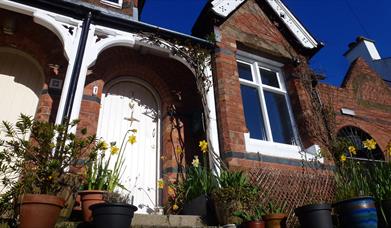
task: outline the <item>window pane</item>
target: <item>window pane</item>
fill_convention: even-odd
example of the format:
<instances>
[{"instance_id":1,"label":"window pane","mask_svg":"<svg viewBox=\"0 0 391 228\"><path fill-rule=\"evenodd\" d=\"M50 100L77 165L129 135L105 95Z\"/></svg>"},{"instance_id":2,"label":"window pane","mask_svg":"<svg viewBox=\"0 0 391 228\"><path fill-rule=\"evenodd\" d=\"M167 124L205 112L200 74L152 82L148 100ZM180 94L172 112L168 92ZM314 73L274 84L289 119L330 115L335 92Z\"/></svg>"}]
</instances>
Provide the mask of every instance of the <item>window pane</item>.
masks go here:
<instances>
[{"instance_id":1,"label":"window pane","mask_svg":"<svg viewBox=\"0 0 391 228\"><path fill-rule=\"evenodd\" d=\"M117 3L118 5L119 0L106 0L104 1L114 2L112 3Z\"/></svg>"},{"instance_id":2,"label":"window pane","mask_svg":"<svg viewBox=\"0 0 391 228\"><path fill-rule=\"evenodd\" d=\"M266 140L266 135L260 103L259 99L258 90L252 87L241 85L241 92L245 117L246 125L248 129L250 134L250 138Z\"/></svg>"},{"instance_id":3,"label":"window pane","mask_svg":"<svg viewBox=\"0 0 391 228\"><path fill-rule=\"evenodd\" d=\"M239 76L240 78L252 81L253 80L251 70L251 66L246 64L240 63L238 62L237 64Z\"/></svg>"},{"instance_id":4,"label":"window pane","mask_svg":"<svg viewBox=\"0 0 391 228\"><path fill-rule=\"evenodd\" d=\"M284 95L273 93L268 91L264 91L267 109L273 137L273 141L286 144L293 144L294 140L292 125L290 120L289 115L287 104Z\"/></svg>"},{"instance_id":5,"label":"window pane","mask_svg":"<svg viewBox=\"0 0 391 228\"><path fill-rule=\"evenodd\" d=\"M262 83L263 84L279 88L279 85L277 76L276 72L270 71L260 68L259 69L261 77Z\"/></svg>"}]
</instances>

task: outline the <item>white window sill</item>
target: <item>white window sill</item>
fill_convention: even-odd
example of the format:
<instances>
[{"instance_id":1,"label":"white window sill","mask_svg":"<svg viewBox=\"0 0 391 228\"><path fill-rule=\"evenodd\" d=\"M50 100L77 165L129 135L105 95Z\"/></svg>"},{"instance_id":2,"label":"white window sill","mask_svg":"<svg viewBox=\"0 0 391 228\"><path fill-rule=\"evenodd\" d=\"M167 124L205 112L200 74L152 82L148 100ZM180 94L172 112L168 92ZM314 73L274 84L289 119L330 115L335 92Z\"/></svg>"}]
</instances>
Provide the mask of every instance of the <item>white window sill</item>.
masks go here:
<instances>
[{"instance_id":1,"label":"white window sill","mask_svg":"<svg viewBox=\"0 0 391 228\"><path fill-rule=\"evenodd\" d=\"M255 139L250 138L250 133L244 133L245 145L247 152L259 153L263 155L292 159L297 159L301 160L303 159L307 161L312 161L315 159L322 163L324 159L317 157L313 151L309 152L303 151L299 146L279 143L266 141Z\"/></svg>"},{"instance_id":2,"label":"white window sill","mask_svg":"<svg viewBox=\"0 0 391 228\"><path fill-rule=\"evenodd\" d=\"M117 3L116 3L109 1L101 0L100 2L106 5L108 5L115 8L121 9L122 7L122 1L120 1Z\"/></svg>"}]
</instances>

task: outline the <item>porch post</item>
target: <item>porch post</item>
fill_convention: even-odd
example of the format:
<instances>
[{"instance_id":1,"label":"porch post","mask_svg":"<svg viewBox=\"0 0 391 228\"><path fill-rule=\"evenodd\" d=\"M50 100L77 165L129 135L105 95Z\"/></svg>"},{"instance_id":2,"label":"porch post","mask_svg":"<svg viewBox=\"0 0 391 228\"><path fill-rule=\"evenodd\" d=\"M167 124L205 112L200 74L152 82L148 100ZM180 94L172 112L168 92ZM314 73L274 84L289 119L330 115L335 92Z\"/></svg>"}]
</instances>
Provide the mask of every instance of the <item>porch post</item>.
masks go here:
<instances>
[{"instance_id":1,"label":"porch post","mask_svg":"<svg viewBox=\"0 0 391 228\"><path fill-rule=\"evenodd\" d=\"M213 81L213 77L212 72L210 67L207 67L205 72L207 77L211 78L212 82L206 96L207 104L209 111L209 122L208 126L207 133L210 139L211 147L213 150L214 154L209 153L209 162L210 167L214 173L214 174L219 175L221 167L219 163L220 151L217 120L216 113L216 106L215 101Z\"/></svg>"}]
</instances>

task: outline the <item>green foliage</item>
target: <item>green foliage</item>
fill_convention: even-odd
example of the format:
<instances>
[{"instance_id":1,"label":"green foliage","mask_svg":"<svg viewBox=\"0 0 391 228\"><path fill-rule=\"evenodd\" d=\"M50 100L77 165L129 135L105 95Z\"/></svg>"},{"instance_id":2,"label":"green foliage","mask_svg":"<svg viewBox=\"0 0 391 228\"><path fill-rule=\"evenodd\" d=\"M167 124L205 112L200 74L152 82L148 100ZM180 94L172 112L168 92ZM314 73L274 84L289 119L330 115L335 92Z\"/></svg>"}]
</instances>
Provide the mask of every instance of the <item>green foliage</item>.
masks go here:
<instances>
[{"instance_id":1,"label":"green foliage","mask_svg":"<svg viewBox=\"0 0 391 228\"><path fill-rule=\"evenodd\" d=\"M129 193L125 194L123 194L117 191L113 192L108 192L104 194L104 201L108 203L115 203L130 204L131 202L131 195Z\"/></svg>"},{"instance_id":2,"label":"green foliage","mask_svg":"<svg viewBox=\"0 0 391 228\"><path fill-rule=\"evenodd\" d=\"M249 186L249 184L247 178L242 171L238 172L233 172L222 170L224 171L221 171L220 175L217 179L221 188L226 188L230 187L237 188L244 188Z\"/></svg>"},{"instance_id":3,"label":"green foliage","mask_svg":"<svg viewBox=\"0 0 391 228\"><path fill-rule=\"evenodd\" d=\"M366 166L361 162L352 159L348 159L348 160L344 162L337 167L337 172L335 173L336 187L336 200L343 200L363 196L367 196L372 194L369 182L370 173Z\"/></svg>"},{"instance_id":4,"label":"green foliage","mask_svg":"<svg viewBox=\"0 0 391 228\"><path fill-rule=\"evenodd\" d=\"M7 122L3 121L1 127L2 139L0 142L0 175L1 185L4 186L6 191L1 195L0 202L0 211L7 210L12 207L10 199L15 197L22 193L45 194L56 195L60 193L70 179L70 168L79 166L78 159L82 158L87 161L94 160L99 149L95 144L96 140L95 136L86 136L78 137L67 130L76 126L77 120L67 124L55 125L51 123L34 120L30 117L22 114L15 125ZM85 129L81 132L86 133Z\"/></svg>"},{"instance_id":5,"label":"green foliage","mask_svg":"<svg viewBox=\"0 0 391 228\"><path fill-rule=\"evenodd\" d=\"M264 212L266 214L278 214L283 213L285 212L286 202L287 201L283 202L281 206L277 206L276 204L272 202L268 202L267 207L265 207Z\"/></svg>"},{"instance_id":6,"label":"green foliage","mask_svg":"<svg viewBox=\"0 0 391 228\"><path fill-rule=\"evenodd\" d=\"M371 191L376 200L379 202L382 200L386 200L391 199L391 164L388 162L377 162L371 165L373 166L370 169L370 176L371 180L370 180L372 184L370 185Z\"/></svg>"},{"instance_id":7,"label":"green foliage","mask_svg":"<svg viewBox=\"0 0 391 228\"><path fill-rule=\"evenodd\" d=\"M217 187L217 183L216 178L213 174L207 167L203 166L191 166L193 167L189 167L186 173L186 177L184 181L183 182L183 187L185 191L185 197L186 201L189 201L201 195L208 195Z\"/></svg>"},{"instance_id":8,"label":"green foliage","mask_svg":"<svg viewBox=\"0 0 391 228\"><path fill-rule=\"evenodd\" d=\"M236 211L232 214L236 216L237 216L243 220L243 222L257 221L262 220L262 216L266 215L265 214L263 209L260 205L256 207L250 212L245 210L240 211Z\"/></svg>"}]
</instances>

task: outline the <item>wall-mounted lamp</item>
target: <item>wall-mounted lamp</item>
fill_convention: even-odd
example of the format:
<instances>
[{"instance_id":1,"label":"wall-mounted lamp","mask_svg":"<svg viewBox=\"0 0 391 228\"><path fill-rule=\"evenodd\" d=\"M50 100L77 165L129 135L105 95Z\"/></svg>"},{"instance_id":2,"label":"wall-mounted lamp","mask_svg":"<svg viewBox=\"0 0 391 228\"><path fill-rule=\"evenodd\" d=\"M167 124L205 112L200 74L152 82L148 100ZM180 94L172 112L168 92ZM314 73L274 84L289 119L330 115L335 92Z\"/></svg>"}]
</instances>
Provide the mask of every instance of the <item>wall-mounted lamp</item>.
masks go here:
<instances>
[{"instance_id":1,"label":"wall-mounted lamp","mask_svg":"<svg viewBox=\"0 0 391 228\"><path fill-rule=\"evenodd\" d=\"M13 35L15 32L16 28L16 24L14 18L6 18L3 23L3 29L2 29L4 34L11 35Z\"/></svg>"}]
</instances>

